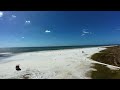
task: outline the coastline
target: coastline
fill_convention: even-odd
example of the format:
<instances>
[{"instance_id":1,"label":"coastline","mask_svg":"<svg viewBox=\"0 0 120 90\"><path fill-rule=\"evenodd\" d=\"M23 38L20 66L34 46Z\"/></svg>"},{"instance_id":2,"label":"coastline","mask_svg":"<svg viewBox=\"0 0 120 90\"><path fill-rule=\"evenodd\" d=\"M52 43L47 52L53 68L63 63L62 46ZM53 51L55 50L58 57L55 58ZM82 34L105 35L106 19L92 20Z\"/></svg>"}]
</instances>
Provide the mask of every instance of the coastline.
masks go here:
<instances>
[{"instance_id":1,"label":"coastline","mask_svg":"<svg viewBox=\"0 0 120 90\"><path fill-rule=\"evenodd\" d=\"M3 60L7 61L9 62L0 63L0 78L3 79L11 79L9 78L16 79L26 79L24 78L33 79L90 79L92 78L88 75L86 75L86 73L92 70L96 70L93 68L92 69L93 64L98 63L100 63L95 61L90 59L90 58L93 54L97 53L102 50L106 49L106 46L102 46L100 47L82 48L62 50L43 51L37 52L31 52L19 54ZM17 71L16 72L15 67L18 63L19 65L20 63L21 71ZM113 66L109 67L112 68L113 68ZM84 53L81 52L84 51Z\"/></svg>"}]
</instances>

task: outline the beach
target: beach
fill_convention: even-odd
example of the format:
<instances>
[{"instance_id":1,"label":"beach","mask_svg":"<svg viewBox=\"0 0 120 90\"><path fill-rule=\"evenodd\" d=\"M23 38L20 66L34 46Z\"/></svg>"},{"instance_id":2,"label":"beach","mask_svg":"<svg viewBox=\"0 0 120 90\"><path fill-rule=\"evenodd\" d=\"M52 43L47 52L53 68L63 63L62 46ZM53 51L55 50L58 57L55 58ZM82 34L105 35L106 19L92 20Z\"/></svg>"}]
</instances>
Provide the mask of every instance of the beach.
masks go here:
<instances>
[{"instance_id":1,"label":"beach","mask_svg":"<svg viewBox=\"0 0 120 90\"><path fill-rule=\"evenodd\" d=\"M92 70L96 70L90 66L94 66L92 65L96 63L102 64L98 62L93 60L90 58L91 56L92 55L99 52L100 51L106 49L106 47L102 46L100 47L82 48L73 49L55 50L31 52L23 53L7 58L2 61L4 62L0 62L0 79L91 79L90 75L87 75L87 71L88 72ZM15 66L19 64L20 65L21 71L16 71ZM110 65L107 66L112 69L115 69L120 68L115 66Z\"/></svg>"}]
</instances>

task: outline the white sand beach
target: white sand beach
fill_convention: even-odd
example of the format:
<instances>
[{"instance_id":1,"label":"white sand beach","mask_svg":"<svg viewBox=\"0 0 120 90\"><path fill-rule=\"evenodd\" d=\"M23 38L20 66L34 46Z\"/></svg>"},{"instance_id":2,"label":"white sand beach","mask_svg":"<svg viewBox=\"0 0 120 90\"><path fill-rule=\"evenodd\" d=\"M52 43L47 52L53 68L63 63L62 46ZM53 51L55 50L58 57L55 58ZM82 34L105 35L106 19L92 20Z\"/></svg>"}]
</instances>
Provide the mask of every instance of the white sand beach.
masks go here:
<instances>
[{"instance_id":1,"label":"white sand beach","mask_svg":"<svg viewBox=\"0 0 120 90\"><path fill-rule=\"evenodd\" d=\"M102 50L107 49L104 47L93 47L91 48L86 48L72 49L60 50L46 51L32 52L19 54L15 56L10 57L3 60L5 62L0 62L0 79L17 79L28 78L28 77L31 79L89 79L92 78L88 75L86 75L87 72L94 69L90 67L94 64L92 63L99 63L90 59L91 55L92 55L95 53L97 53ZM17 71L16 72L15 67L18 63L19 64L21 69L21 71ZM107 66L110 67L114 69L114 67L110 65ZM84 51L84 53L81 52ZM115 68L117 68L116 66Z\"/></svg>"}]
</instances>

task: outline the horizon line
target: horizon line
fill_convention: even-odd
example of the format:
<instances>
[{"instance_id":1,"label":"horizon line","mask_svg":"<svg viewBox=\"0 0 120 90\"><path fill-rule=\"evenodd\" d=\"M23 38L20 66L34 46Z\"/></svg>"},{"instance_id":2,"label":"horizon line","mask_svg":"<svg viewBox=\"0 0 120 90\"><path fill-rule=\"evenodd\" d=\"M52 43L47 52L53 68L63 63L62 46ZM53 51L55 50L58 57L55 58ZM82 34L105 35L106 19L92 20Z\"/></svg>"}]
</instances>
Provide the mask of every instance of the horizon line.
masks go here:
<instances>
[{"instance_id":1,"label":"horizon line","mask_svg":"<svg viewBox=\"0 0 120 90\"><path fill-rule=\"evenodd\" d=\"M61 45L57 46L59 45L53 46L24 46L12 47L13 46L7 47L0 47L1 48L24 48L31 47L29 48L36 47L66 47L79 46L104 46L108 45L106 46L113 45L120 45L120 44L95 44L97 45L93 44L85 45L87 44L83 45L63 45L59 46Z\"/></svg>"}]
</instances>

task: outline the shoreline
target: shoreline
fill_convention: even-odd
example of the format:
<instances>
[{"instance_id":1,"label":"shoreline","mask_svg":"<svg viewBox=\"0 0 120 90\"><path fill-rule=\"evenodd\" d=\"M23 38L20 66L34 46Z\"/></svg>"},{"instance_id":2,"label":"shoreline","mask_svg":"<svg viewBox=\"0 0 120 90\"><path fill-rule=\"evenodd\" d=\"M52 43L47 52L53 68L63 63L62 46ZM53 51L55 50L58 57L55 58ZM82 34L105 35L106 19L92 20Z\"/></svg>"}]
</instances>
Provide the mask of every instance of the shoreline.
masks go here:
<instances>
[{"instance_id":1,"label":"shoreline","mask_svg":"<svg viewBox=\"0 0 120 90\"><path fill-rule=\"evenodd\" d=\"M98 63L93 60L90 59L91 55L92 55L99 52L99 51L104 50L106 46L101 46L103 47L97 47L73 49L61 50L43 51L35 52L31 52L19 54L6 59L4 59L11 62L1 63L0 64L0 78L3 79L7 79L11 78L16 79L26 79L24 78L33 79L91 79L91 77L90 76L86 76L86 73L92 70L94 70L95 69L90 67L93 66L94 63ZM20 64L21 70L19 72L15 70L15 65L18 65L16 64ZM84 51L84 53L81 52Z\"/></svg>"}]
</instances>

